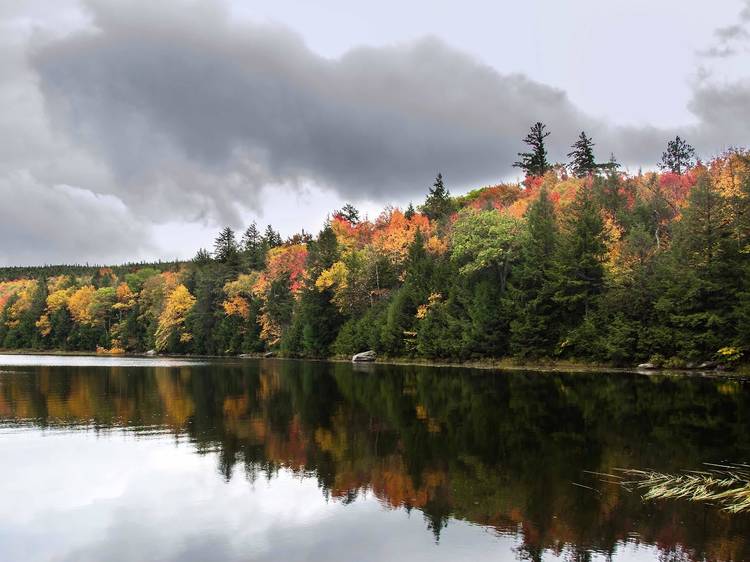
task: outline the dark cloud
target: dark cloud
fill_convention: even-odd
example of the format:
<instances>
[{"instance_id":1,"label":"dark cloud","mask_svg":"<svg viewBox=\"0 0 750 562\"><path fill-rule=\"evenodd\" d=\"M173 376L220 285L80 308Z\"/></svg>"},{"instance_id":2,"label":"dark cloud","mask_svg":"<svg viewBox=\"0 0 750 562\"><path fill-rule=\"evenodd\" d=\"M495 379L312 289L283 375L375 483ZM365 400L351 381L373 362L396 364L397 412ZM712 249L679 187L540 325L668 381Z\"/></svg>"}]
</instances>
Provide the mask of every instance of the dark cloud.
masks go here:
<instances>
[{"instance_id":1,"label":"dark cloud","mask_svg":"<svg viewBox=\"0 0 750 562\"><path fill-rule=\"evenodd\" d=\"M240 215L273 204L273 190L311 184L335 191L343 199L387 202L421 197L437 170L442 171L454 191L520 175L511 167L529 126L538 119L548 124L551 158L561 161L582 129L594 136L600 159L613 152L630 167L654 165L669 137L684 135L706 157L731 144L745 144L750 133L746 120L750 99L747 83L723 84L695 83L690 107L696 123L678 129L613 125L582 112L562 91L518 74L503 74L434 37L390 46L355 48L332 60L310 50L296 33L278 25L237 23L218 2L144 0L122 3L88 0L76 31L65 31L55 38L34 34L30 45L0 36L0 103L8 109L0 113L0 197L13 204L0 209L0 236L13 242L0 251L0 261L88 259L152 247L150 226L167 222L241 225ZM743 36L741 26L730 26L716 33L727 40L715 48L714 56L728 55L729 43ZM626 79L610 68L592 71L591 80L611 80L613 89Z\"/></svg>"},{"instance_id":2,"label":"dark cloud","mask_svg":"<svg viewBox=\"0 0 750 562\"><path fill-rule=\"evenodd\" d=\"M544 120L554 133L551 143L553 157L562 158L581 129L600 134L605 152L614 144L622 158L637 162L647 154L643 144L619 142L620 132L580 112L562 91L517 75L504 75L434 38L382 48L356 48L333 61L310 51L296 34L282 27L232 24L220 10L195 13L183 4L128 3L122 4L90 2L96 28L36 47L32 60L55 124L111 165L123 201L145 213L206 213L231 218L235 202L256 206L258 189L264 184L294 184L309 180L352 198L386 199L407 194L421 194L427 181L441 169L455 186L475 185L515 173L510 166L531 122Z\"/></svg>"},{"instance_id":3,"label":"dark cloud","mask_svg":"<svg viewBox=\"0 0 750 562\"><path fill-rule=\"evenodd\" d=\"M699 145L704 151L704 156L710 156L724 149L734 146L748 146L750 139L750 123L745 117L750 111L750 81L744 80L723 84L713 84L707 83L696 86L688 108L699 118L700 125L693 130L694 134Z\"/></svg>"},{"instance_id":4,"label":"dark cloud","mask_svg":"<svg viewBox=\"0 0 750 562\"><path fill-rule=\"evenodd\" d=\"M51 187L41 183L26 171L0 177L0 241L0 265L11 265L53 263L78 263L89 260L93 263L112 263L130 261L142 252L153 249L149 242L148 227L130 212L121 201L112 196L95 194L83 189L61 185Z\"/></svg>"}]
</instances>

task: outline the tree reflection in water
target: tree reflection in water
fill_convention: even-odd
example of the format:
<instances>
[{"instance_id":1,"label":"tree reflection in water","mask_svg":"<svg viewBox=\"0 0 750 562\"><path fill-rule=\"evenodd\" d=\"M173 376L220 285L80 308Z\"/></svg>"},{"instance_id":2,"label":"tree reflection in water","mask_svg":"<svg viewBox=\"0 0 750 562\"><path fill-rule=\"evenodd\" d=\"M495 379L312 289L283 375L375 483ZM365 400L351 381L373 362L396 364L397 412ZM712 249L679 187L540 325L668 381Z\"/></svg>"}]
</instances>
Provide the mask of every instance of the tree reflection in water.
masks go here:
<instances>
[{"instance_id":1,"label":"tree reflection in water","mask_svg":"<svg viewBox=\"0 0 750 562\"><path fill-rule=\"evenodd\" d=\"M265 360L215 363L175 368L87 367L25 367L0 376L0 419L4 425L90 429L101 432L122 428L136 435L164 431L191 442L199 454L217 453L221 476L229 481L239 469L248 479L270 478L282 468L316 480L325 496L344 503L355 502L361 493L374 494L384 506L420 511L437 540L451 518L463 519L519 539L518 558L539 560L544 552L570 552L578 560L612 552L626 540L656 546L669 559L741 560L750 558L750 518L684 502L642 502L639 496L587 472L610 472L614 467L645 468L666 472L699 468L703 462L737 462L750 460L750 397L741 382L732 379L608 374L495 373L462 369L373 365L363 371L348 364Z\"/></svg>"}]
</instances>

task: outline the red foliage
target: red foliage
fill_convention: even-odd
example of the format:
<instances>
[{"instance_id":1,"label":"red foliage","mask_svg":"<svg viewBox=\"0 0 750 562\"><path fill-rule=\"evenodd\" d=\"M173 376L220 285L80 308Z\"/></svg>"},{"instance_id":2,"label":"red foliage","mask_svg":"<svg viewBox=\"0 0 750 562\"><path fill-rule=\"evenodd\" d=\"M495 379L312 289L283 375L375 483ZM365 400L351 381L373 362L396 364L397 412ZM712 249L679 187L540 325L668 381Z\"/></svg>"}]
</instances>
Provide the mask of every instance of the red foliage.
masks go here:
<instances>
[{"instance_id":1,"label":"red foliage","mask_svg":"<svg viewBox=\"0 0 750 562\"><path fill-rule=\"evenodd\" d=\"M691 189L695 184L697 180L697 169L695 168L681 175L669 172L662 173L659 177L659 184L662 192L668 200L681 207L687 201L688 195Z\"/></svg>"}]
</instances>

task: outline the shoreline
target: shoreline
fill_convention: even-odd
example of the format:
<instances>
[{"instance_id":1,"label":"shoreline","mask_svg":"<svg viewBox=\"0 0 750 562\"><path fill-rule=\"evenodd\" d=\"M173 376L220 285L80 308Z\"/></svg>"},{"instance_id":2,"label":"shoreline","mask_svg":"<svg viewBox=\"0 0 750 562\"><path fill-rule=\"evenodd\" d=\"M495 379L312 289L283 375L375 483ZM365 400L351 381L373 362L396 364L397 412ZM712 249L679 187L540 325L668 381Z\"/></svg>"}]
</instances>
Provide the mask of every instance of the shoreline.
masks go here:
<instances>
[{"instance_id":1,"label":"shoreline","mask_svg":"<svg viewBox=\"0 0 750 562\"><path fill-rule=\"evenodd\" d=\"M246 359L264 359L294 361L310 361L334 363L349 363L361 366L371 365L414 366L440 368L454 368L493 371L533 371L541 373L593 373L597 372L648 375L716 376L742 378L750 377L750 365L742 365L736 370L671 369L667 368L639 369L635 366L631 367L618 367L609 365L570 361L544 361L520 363L510 359L485 359L454 362L409 358L389 357L379 358L371 362L360 362L354 363L346 357L334 356L327 358L309 358L280 356L266 357L262 353L237 355L210 355L166 354L148 355L144 353L132 353L110 354L87 351L52 350L23 350L0 350L0 357L4 355L94 357L158 358L224 360L239 361Z\"/></svg>"}]
</instances>

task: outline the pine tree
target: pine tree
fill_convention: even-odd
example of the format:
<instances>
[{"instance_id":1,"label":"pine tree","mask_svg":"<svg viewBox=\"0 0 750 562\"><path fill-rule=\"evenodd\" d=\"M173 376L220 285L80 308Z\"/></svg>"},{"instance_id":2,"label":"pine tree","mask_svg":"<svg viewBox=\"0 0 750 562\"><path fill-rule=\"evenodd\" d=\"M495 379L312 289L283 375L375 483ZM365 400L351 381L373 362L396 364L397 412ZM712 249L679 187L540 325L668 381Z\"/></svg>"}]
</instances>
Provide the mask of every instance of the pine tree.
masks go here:
<instances>
[{"instance_id":1,"label":"pine tree","mask_svg":"<svg viewBox=\"0 0 750 562\"><path fill-rule=\"evenodd\" d=\"M347 204L335 213L345 219L352 224L357 224L359 221L359 211L351 204L347 203Z\"/></svg>"},{"instance_id":2,"label":"pine tree","mask_svg":"<svg viewBox=\"0 0 750 562\"><path fill-rule=\"evenodd\" d=\"M442 174L438 173L434 183L430 189L421 210L431 221L437 221L449 216L453 210L453 206L449 191L444 186Z\"/></svg>"},{"instance_id":3,"label":"pine tree","mask_svg":"<svg viewBox=\"0 0 750 562\"><path fill-rule=\"evenodd\" d=\"M292 326L282 346L284 352L300 353L308 357L327 357L330 353L332 344L343 321L341 314L332 302L333 292L330 288L319 290L314 283L323 271L331 267L339 258L338 244L335 233L330 225L326 225L317 238L308 244L307 272L306 281L295 310L295 315Z\"/></svg>"},{"instance_id":4,"label":"pine tree","mask_svg":"<svg viewBox=\"0 0 750 562\"><path fill-rule=\"evenodd\" d=\"M558 240L558 231L555 216L555 210L546 189L542 189L538 199L530 207L527 214L527 233L522 250L521 262L515 275L511 294L517 304L515 318L511 325L511 350L514 355L524 357L551 356L558 338L557 325L559 318L559 306L554 300L553 273Z\"/></svg>"},{"instance_id":5,"label":"pine tree","mask_svg":"<svg viewBox=\"0 0 750 562\"><path fill-rule=\"evenodd\" d=\"M544 139L551 134L545 131L546 127L542 122L537 122L531 128L529 133L525 138L523 142L532 148L532 152L526 152L518 153L520 160L514 163L513 166L523 169L527 176L539 177L543 175L551 168L547 159L547 153Z\"/></svg>"},{"instance_id":6,"label":"pine tree","mask_svg":"<svg viewBox=\"0 0 750 562\"><path fill-rule=\"evenodd\" d=\"M204 266L210 263L212 259L210 253L204 248L199 248L194 257L192 261L198 266ZM140 290L139 288L134 290Z\"/></svg>"},{"instance_id":7,"label":"pine tree","mask_svg":"<svg viewBox=\"0 0 750 562\"><path fill-rule=\"evenodd\" d=\"M282 244L282 239L280 234L274 230L271 225L267 225L266 229L263 236L263 241L265 249L269 249L283 245Z\"/></svg>"},{"instance_id":8,"label":"pine tree","mask_svg":"<svg viewBox=\"0 0 750 562\"><path fill-rule=\"evenodd\" d=\"M239 261L239 250L234 231L229 227L225 227L216 238L214 244L214 256L217 261L232 266L237 266Z\"/></svg>"},{"instance_id":9,"label":"pine tree","mask_svg":"<svg viewBox=\"0 0 750 562\"><path fill-rule=\"evenodd\" d=\"M409 202L409 203L404 213L404 215L407 220L411 220L415 213L416 212L412 202Z\"/></svg>"},{"instance_id":10,"label":"pine tree","mask_svg":"<svg viewBox=\"0 0 750 562\"><path fill-rule=\"evenodd\" d=\"M562 325L569 330L574 330L594 307L604 287L604 269L603 264L606 254L604 223L598 206L589 188L584 186L579 191L575 200L568 209L569 215L566 220L566 231L560 244L555 267L555 291L554 298L564 315Z\"/></svg>"},{"instance_id":11,"label":"pine tree","mask_svg":"<svg viewBox=\"0 0 750 562\"><path fill-rule=\"evenodd\" d=\"M569 166L571 173L577 177L585 177L594 174L599 167L595 161L593 150L594 142L582 131L577 141L572 146L573 150L567 155L571 160Z\"/></svg>"},{"instance_id":12,"label":"pine tree","mask_svg":"<svg viewBox=\"0 0 750 562\"><path fill-rule=\"evenodd\" d=\"M258 229L255 220L248 227L244 233L242 239L242 251L247 267L252 270L259 270L263 268L265 260L265 250L263 246L263 239Z\"/></svg>"},{"instance_id":13,"label":"pine tree","mask_svg":"<svg viewBox=\"0 0 750 562\"><path fill-rule=\"evenodd\" d=\"M693 147L678 136L673 140L668 142L667 149L663 154L659 167L663 170L668 170L676 174L682 174L695 165L695 159L696 153Z\"/></svg>"},{"instance_id":14,"label":"pine tree","mask_svg":"<svg viewBox=\"0 0 750 562\"><path fill-rule=\"evenodd\" d=\"M621 165L617 160L614 153L611 153L609 161L605 163L597 165L602 169L609 174L613 174L617 172Z\"/></svg>"}]
</instances>

